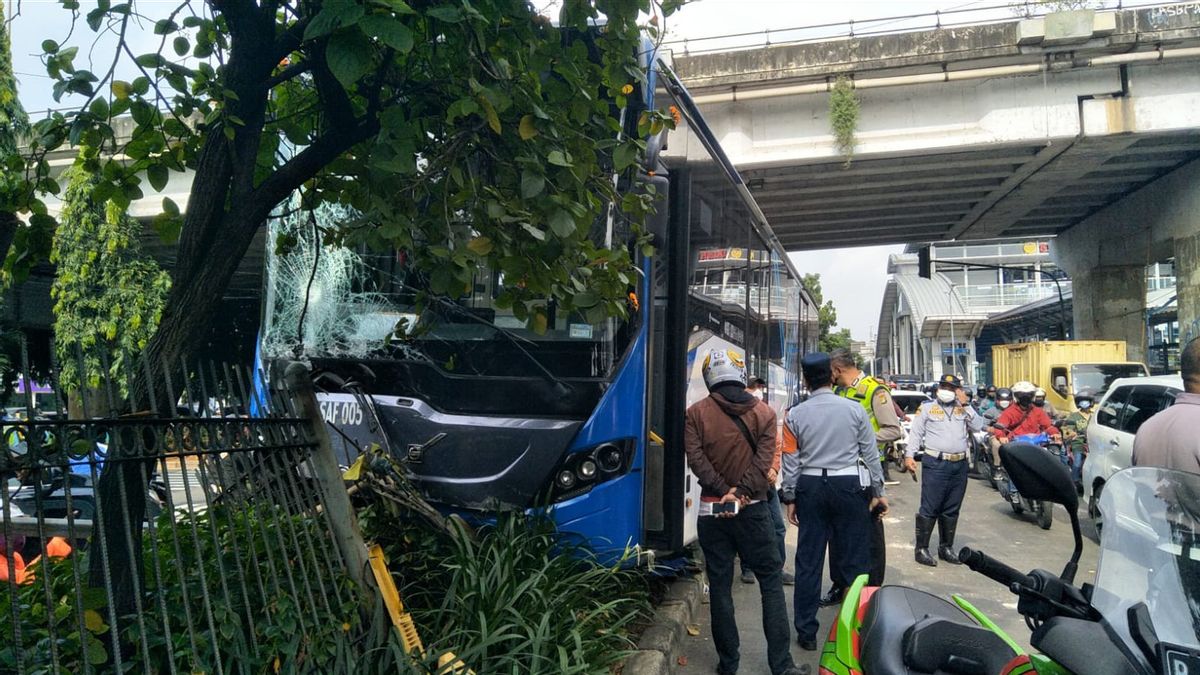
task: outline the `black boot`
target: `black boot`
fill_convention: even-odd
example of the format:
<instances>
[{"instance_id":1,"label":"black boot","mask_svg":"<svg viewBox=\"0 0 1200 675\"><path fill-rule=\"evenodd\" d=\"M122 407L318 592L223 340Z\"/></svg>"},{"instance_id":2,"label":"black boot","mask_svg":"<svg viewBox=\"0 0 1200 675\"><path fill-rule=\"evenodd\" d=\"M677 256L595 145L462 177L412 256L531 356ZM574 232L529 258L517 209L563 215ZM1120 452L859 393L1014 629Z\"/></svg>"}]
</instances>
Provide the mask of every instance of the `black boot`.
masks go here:
<instances>
[{"instance_id":1,"label":"black boot","mask_svg":"<svg viewBox=\"0 0 1200 675\"><path fill-rule=\"evenodd\" d=\"M938 519L939 539L939 555L943 561L956 565L961 564L954 550L953 545L957 523L957 517L949 517L943 516Z\"/></svg>"},{"instance_id":2,"label":"black boot","mask_svg":"<svg viewBox=\"0 0 1200 675\"><path fill-rule=\"evenodd\" d=\"M920 564L930 566L936 566L937 562L931 555L928 548L934 525L934 519L916 515L915 531L916 535L915 544L915 560Z\"/></svg>"}]
</instances>

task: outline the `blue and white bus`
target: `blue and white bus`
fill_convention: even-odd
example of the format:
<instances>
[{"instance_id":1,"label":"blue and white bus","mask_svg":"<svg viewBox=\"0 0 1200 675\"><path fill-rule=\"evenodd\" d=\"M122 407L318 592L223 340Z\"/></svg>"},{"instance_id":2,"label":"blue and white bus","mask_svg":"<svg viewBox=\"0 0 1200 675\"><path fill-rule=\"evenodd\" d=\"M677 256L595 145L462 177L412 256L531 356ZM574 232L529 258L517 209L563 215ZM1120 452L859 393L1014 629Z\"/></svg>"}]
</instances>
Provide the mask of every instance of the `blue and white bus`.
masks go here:
<instances>
[{"instance_id":1,"label":"blue and white bus","mask_svg":"<svg viewBox=\"0 0 1200 675\"><path fill-rule=\"evenodd\" d=\"M413 290L424 286L423 275L407 266L403 252L342 251L319 258L337 269L318 275L305 312L326 317L305 332L303 349L317 372L337 375L325 381L356 382L353 393L329 387L320 395L323 412L347 461L370 441L379 442L407 464L426 499L442 508L485 513L500 509L530 509L549 504L561 531L582 536L600 551L633 547L641 554L678 552L694 538L700 487L686 467L682 432L686 407L706 395L696 355L718 345L744 350L749 373L768 382L767 402L781 413L793 400L799 383L799 356L817 345L817 310L750 193L701 116L689 94L666 65L647 59L649 87L637 99L648 108L664 95L682 118L678 129L650 144L659 150L639 179L653 182L663 199L652 224L657 253L636 259L643 273L630 318L595 324L549 305L549 330L539 335L494 302L504 279L481 268L469 295L417 317ZM295 335L296 281L308 281L310 266L302 257L290 276L283 260L269 260L262 351L264 357L292 355L278 335ZM425 322L427 330L401 345L385 345L383 338L400 319ZM625 245L618 231L612 245Z\"/></svg>"}]
</instances>

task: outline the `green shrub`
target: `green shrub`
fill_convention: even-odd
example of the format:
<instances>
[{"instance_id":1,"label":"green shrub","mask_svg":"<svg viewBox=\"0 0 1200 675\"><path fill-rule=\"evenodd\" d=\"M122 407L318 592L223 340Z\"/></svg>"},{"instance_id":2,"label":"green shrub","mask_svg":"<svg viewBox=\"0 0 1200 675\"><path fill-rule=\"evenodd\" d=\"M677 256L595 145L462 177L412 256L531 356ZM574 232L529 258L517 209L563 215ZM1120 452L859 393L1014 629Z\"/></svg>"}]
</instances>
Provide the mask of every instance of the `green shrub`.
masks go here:
<instances>
[{"instance_id":1,"label":"green shrub","mask_svg":"<svg viewBox=\"0 0 1200 675\"><path fill-rule=\"evenodd\" d=\"M544 674L610 673L610 667L626 656L632 645L630 631L650 611L646 580L639 574L622 568L628 559L602 564L584 548L563 541L548 518L513 513L503 514L473 537L456 525L456 537L420 524L420 519L384 515L373 507L362 521L371 538L384 544L405 603L412 611L426 646L453 651L478 674Z\"/></svg>"}]
</instances>

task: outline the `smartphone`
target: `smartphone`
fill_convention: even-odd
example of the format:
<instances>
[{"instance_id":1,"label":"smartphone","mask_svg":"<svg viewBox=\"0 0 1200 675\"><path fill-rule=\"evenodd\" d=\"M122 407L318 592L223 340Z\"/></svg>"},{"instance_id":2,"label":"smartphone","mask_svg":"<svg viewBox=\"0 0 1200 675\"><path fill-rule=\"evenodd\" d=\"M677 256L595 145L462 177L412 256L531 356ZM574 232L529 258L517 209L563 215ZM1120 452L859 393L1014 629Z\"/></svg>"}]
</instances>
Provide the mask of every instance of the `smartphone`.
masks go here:
<instances>
[{"instance_id":1,"label":"smartphone","mask_svg":"<svg viewBox=\"0 0 1200 675\"><path fill-rule=\"evenodd\" d=\"M713 515L737 515L739 511L739 502L735 501L727 502L713 503L712 510Z\"/></svg>"}]
</instances>

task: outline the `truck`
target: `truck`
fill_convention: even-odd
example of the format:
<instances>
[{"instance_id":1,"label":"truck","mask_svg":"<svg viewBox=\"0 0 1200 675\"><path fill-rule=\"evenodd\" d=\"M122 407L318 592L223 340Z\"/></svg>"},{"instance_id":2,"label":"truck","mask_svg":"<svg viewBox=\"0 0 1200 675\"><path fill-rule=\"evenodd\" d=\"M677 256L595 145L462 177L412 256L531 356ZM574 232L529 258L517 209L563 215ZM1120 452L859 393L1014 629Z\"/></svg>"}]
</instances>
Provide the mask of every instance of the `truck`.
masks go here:
<instances>
[{"instance_id":1,"label":"truck","mask_svg":"<svg viewBox=\"0 0 1200 675\"><path fill-rule=\"evenodd\" d=\"M1075 410L1074 394L1085 388L1091 390L1098 400L1116 378L1149 376L1145 363L1128 361L1125 341L1081 340L1076 341L1046 341L997 345L992 347L993 383L997 386L1010 386L1022 380L1031 382L1045 390L1047 398L1056 411L1065 413Z\"/></svg>"}]
</instances>

